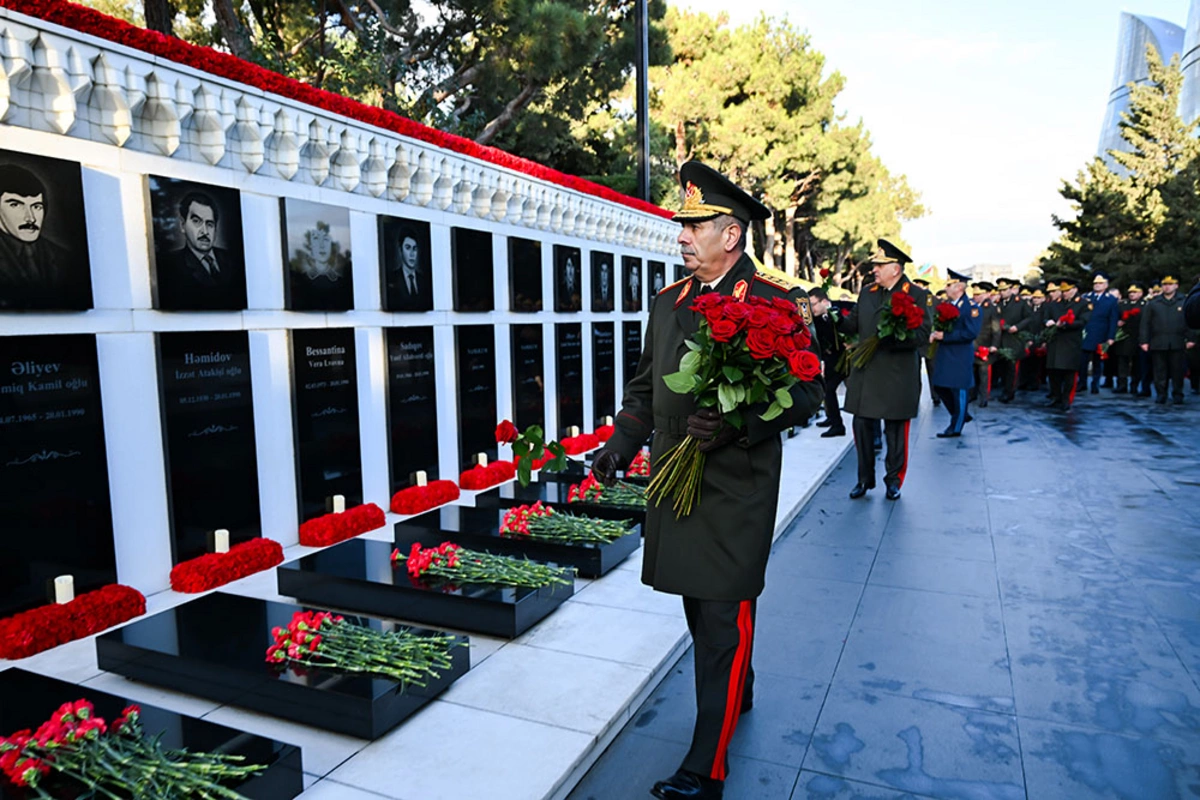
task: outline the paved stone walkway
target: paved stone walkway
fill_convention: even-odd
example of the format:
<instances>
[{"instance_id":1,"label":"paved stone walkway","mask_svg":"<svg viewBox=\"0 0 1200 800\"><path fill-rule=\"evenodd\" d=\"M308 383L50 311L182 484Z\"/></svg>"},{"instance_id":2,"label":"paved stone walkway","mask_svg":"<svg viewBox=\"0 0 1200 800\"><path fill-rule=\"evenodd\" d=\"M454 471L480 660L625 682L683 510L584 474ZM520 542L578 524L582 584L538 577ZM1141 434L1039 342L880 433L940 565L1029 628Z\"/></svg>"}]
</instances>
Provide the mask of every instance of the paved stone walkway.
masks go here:
<instances>
[{"instance_id":1,"label":"paved stone walkway","mask_svg":"<svg viewBox=\"0 0 1200 800\"><path fill-rule=\"evenodd\" d=\"M1113 396L1082 395L1069 416L1042 410L1040 393L1021 393L1014 405L984 408L958 441L933 437L947 423L944 410L925 407L913 426L911 468L901 501L889 504L878 489L859 502L845 497L855 480L851 452L775 546L758 612L755 709L738 724L725 796L731 800L893 800L920 796L961 800L1154 799L1200 797L1200 397L1180 408ZM622 800L649 796L648 787L677 768L690 740L694 700L690 650L583 780L570 800Z\"/></svg>"}]
</instances>

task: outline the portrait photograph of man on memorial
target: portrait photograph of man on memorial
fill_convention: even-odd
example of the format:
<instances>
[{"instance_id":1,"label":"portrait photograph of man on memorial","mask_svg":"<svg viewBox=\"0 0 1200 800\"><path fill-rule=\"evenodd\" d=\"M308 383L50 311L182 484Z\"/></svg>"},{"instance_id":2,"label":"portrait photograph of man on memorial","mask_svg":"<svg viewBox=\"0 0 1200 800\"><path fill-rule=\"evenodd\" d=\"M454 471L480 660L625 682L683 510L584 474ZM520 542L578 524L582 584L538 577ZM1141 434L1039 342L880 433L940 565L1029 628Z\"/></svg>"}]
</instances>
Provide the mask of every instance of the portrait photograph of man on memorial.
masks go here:
<instances>
[{"instance_id":1,"label":"portrait photograph of man on memorial","mask_svg":"<svg viewBox=\"0 0 1200 800\"><path fill-rule=\"evenodd\" d=\"M433 309L433 299L431 277L431 252L429 223L382 215L379 219L379 250L383 263L383 307L389 311L429 311Z\"/></svg>"},{"instance_id":2,"label":"portrait photograph of man on memorial","mask_svg":"<svg viewBox=\"0 0 1200 800\"><path fill-rule=\"evenodd\" d=\"M649 261L649 276L651 297L655 296L659 292L666 286L666 267L665 263L656 261Z\"/></svg>"},{"instance_id":3,"label":"portrait photograph of man on memorial","mask_svg":"<svg viewBox=\"0 0 1200 800\"><path fill-rule=\"evenodd\" d=\"M80 164L0 149L0 310L85 310L93 307L90 265Z\"/></svg>"},{"instance_id":4,"label":"portrait photograph of man on memorial","mask_svg":"<svg viewBox=\"0 0 1200 800\"><path fill-rule=\"evenodd\" d=\"M152 252L152 271L155 302L154 307L161 310L244 310L247 306L247 300L240 195L237 190L158 176L148 176L153 247Z\"/></svg>"},{"instance_id":5,"label":"portrait photograph of man on memorial","mask_svg":"<svg viewBox=\"0 0 1200 800\"><path fill-rule=\"evenodd\" d=\"M280 200L286 275L287 309L304 311L343 311L353 309L353 293L349 209L289 198Z\"/></svg>"},{"instance_id":6,"label":"portrait photograph of man on memorial","mask_svg":"<svg viewBox=\"0 0 1200 800\"><path fill-rule=\"evenodd\" d=\"M643 298L644 284L642 280L642 261L638 258L626 256L622 258L623 295L622 310L626 312L640 312L643 308Z\"/></svg>"},{"instance_id":7,"label":"portrait photograph of man on memorial","mask_svg":"<svg viewBox=\"0 0 1200 800\"><path fill-rule=\"evenodd\" d=\"M612 254L600 252L591 252L591 272L592 294L591 310L595 312L608 312L614 310L614 271Z\"/></svg>"},{"instance_id":8,"label":"portrait photograph of man on memorial","mask_svg":"<svg viewBox=\"0 0 1200 800\"><path fill-rule=\"evenodd\" d=\"M555 286L554 312L574 312L582 310L581 261L581 249L557 245L553 249Z\"/></svg>"}]
</instances>

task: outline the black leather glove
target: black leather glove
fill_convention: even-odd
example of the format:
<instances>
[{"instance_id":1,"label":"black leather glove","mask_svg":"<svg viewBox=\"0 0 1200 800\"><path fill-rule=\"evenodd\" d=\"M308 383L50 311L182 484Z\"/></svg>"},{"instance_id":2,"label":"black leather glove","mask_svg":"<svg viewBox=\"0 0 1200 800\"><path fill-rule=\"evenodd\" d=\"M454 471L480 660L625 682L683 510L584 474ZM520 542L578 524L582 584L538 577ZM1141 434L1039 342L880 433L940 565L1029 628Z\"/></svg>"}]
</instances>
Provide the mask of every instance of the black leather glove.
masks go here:
<instances>
[{"instance_id":1,"label":"black leather glove","mask_svg":"<svg viewBox=\"0 0 1200 800\"><path fill-rule=\"evenodd\" d=\"M725 423L721 414L716 408L701 408L687 418L687 434L699 440L698 450L703 453L707 453L717 449L737 439L739 435L739 430Z\"/></svg>"},{"instance_id":2,"label":"black leather glove","mask_svg":"<svg viewBox=\"0 0 1200 800\"><path fill-rule=\"evenodd\" d=\"M607 487L613 486L616 482L616 472L625 466L623 457L614 451L602 448L592 459L592 475L603 485Z\"/></svg>"}]
</instances>

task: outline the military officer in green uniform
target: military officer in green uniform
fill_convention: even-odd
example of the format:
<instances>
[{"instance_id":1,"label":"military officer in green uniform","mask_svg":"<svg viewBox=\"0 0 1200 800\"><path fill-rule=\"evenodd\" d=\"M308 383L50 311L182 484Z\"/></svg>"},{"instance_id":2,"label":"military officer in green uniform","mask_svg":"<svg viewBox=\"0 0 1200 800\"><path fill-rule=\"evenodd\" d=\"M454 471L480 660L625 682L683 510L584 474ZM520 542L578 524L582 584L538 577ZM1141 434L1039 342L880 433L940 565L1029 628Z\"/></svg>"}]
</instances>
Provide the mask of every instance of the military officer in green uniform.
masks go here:
<instances>
[{"instance_id":1,"label":"military officer in green uniform","mask_svg":"<svg viewBox=\"0 0 1200 800\"><path fill-rule=\"evenodd\" d=\"M845 410L854 415L853 425L858 462L858 482L850 493L851 499L858 499L875 486L875 449L872 438L878 423L882 419L886 441L885 472L886 497L891 500L899 499L908 464L908 437L911 420L917 416L921 392L921 352L927 349L931 327L932 296L904 276L904 265L913 259L887 240L879 239L877 251L870 260L875 281L861 290L855 309L840 322L840 329L864 341L876 334L881 310L891 302L893 294L906 293L925 311L923 322L902 341L885 336L871 359L862 367L852 366L846 382Z\"/></svg>"},{"instance_id":2,"label":"military officer in green uniform","mask_svg":"<svg viewBox=\"0 0 1200 800\"><path fill-rule=\"evenodd\" d=\"M1118 331L1113 344L1109 350L1110 359L1115 358L1117 366L1117 378L1114 394L1125 394L1130 392L1130 377L1134 376L1133 391L1135 395L1138 389L1136 367L1138 363L1138 349L1140 330L1140 316L1144 309L1143 288L1136 284L1131 284L1127 290L1125 298L1118 303Z\"/></svg>"},{"instance_id":3,"label":"military officer in green uniform","mask_svg":"<svg viewBox=\"0 0 1200 800\"><path fill-rule=\"evenodd\" d=\"M744 247L749 221L768 218L771 211L711 168L694 161L683 164L679 175L685 191L684 208L673 217L683 225L678 239L688 277L660 291L651 304L643 352L636 372L627 385L613 435L592 461L596 479L610 485L650 435L652 472L662 455L689 434L701 439L706 458L698 507L678 520L669 504L648 503L642 581L659 591L682 595L685 614L695 647L697 713L692 744L677 773L654 785L651 794L664 800L721 798L727 770L727 749L739 716L752 706L753 671L750 666L756 599L763 589L767 559L773 537L782 459L781 432L811 416L824 400L822 380L799 383L792 389L793 407L769 423L751 409L742 430L726 424L715 409L697 409L692 396L669 391L662 377L676 371L700 319L689 307L700 294L711 291L741 299L749 295L793 300L811 327L812 318L806 293L758 273Z\"/></svg>"},{"instance_id":4,"label":"military officer in green uniform","mask_svg":"<svg viewBox=\"0 0 1200 800\"><path fill-rule=\"evenodd\" d=\"M1013 280L1002 278L997 280L997 285L1001 292L1001 301L997 311L996 326L999 333L992 353L997 353L1002 391L1000 403L1011 403L1015 396L1017 377L1017 364L1024 357L1026 345L1020 333L1030 331L1034 322L1032 311L1028 303L1019 296L1021 285Z\"/></svg>"},{"instance_id":5,"label":"military officer in green uniform","mask_svg":"<svg viewBox=\"0 0 1200 800\"><path fill-rule=\"evenodd\" d=\"M1166 404L1169 383L1174 404L1184 403L1183 385L1186 368L1186 351L1195 346L1194 338L1187 326L1184 311L1184 299L1178 292L1178 279L1167 275L1160 283L1163 293L1146 304L1141 315L1140 337L1141 349L1151 355L1153 366L1153 377L1156 395L1155 403Z\"/></svg>"},{"instance_id":6,"label":"military officer in green uniform","mask_svg":"<svg viewBox=\"0 0 1200 800\"><path fill-rule=\"evenodd\" d=\"M999 339L998 314L995 305L991 302L990 295L993 285L985 280L971 284L972 301L979 307L981 315L980 331L975 341L976 352L987 352L986 356L976 359L975 366L976 371L975 398L980 408L986 408L989 402L992 378L992 353Z\"/></svg>"},{"instance_id":7,"label":"military officer in green uniform","mask_svg":"<svg viewBox=\"0 0 1200 800\"><path fill-rule=\"evenodd\" d=\"M1040 319L1043 327L1056 329L1047 345L1047 368L1050 386L1050 399L1047 406L1064 412L1069 410L1073 402L1077 386L1078 374L1083 362L1083 334L1093 306L1079 295L1075 280L1070 278L1059 278L1056 283L1061 292L1060 300L1045 302L1043 315ZM1073 320L1066 319L1068 312L1073 315Z\"/></svg>"}]
</instances>

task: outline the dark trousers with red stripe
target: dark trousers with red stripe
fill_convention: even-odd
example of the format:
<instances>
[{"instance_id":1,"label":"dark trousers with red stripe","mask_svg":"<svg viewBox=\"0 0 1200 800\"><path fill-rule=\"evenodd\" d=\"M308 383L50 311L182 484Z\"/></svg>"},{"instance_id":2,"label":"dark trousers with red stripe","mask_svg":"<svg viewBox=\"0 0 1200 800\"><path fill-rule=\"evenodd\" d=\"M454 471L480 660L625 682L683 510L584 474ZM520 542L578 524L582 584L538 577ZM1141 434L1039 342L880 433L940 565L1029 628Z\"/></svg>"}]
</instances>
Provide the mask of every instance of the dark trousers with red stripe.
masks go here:
<instances>
[{"instance_id":1,"label":"dark trousers with red stripe","mask_svg":"<svg viewBox=\"0 0 1200 800\"><path fill-rule=\"evenodd\" d=\"M1073 403L1076 390L1078 373L1074 370L1056 369L1049 369L1050 396L1052 400L1068 407Z\"/></svg>"},{"instance_id":2,"label":"dark trousers with red stripe","mask_svg":"<svg viewBox=\"0 0 1200 800\"><path fill-rule=\"evenodd\" d=\"M683 769L711 779L725 780L728 769L727 752L737 724L743 697L751 698L753 688L753 671L751 666L756 600L724 601L703 600L684 596L682 600L687 621L694 643L697 714L691 747L682 764Z\"/></svg>"},{"instance_id":3,"label":"dark trousers with red stripe","mask_svg":"<svg viewBox=\"0 0 1200 800\"><path fill-rule=\"evenodd\" d=\"M883 420L886 451L885 460L885 483L902 486L906 475L908 460L908 442L911 420ZM858 460L858 481L866 487L875 487L875 450L872 442L879 420L854 416L853 429Z\"/></svg>"}]
</instances>

